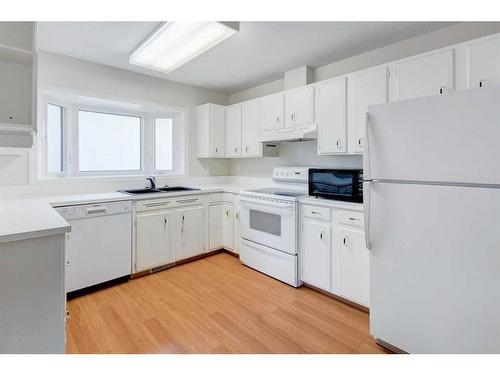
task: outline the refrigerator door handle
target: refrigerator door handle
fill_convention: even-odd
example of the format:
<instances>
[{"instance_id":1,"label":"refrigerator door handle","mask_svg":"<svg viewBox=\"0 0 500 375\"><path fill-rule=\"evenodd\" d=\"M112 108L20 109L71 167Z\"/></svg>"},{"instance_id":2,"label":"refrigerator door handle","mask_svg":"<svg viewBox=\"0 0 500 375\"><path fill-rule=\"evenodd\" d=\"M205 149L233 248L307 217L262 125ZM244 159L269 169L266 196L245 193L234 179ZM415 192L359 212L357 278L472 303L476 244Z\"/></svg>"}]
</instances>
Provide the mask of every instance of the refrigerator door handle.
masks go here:
<instances>
[{"instance_id":1,"label":"refrigerator door handle","mask_svg":"<svg viewBox=\"0 0 500 375\"><path fill-rule=\"evenodd\" d=\"M364 142L363 149L364 147L363 156L363 169L364 167L363 173L364 177L368 180L372 178L371 175L370 149L368 132L369 120L369 113L367 112L365 113L364 136Z\"/></svg>"},{"instance_id":2,"label":"refrigerator door handle","mask_svg":"<svg viewBox=\"0 0 500 375\"><path fill-rule=\"evenodd\" d=\"M364 214L364 223L365 241L365 245L366 249L370 250L369 236L370 234L370 195L370 191L371 185L375 182L372 180L364 180L363 184L363 188Z\"/></svg>"}]
</instances>

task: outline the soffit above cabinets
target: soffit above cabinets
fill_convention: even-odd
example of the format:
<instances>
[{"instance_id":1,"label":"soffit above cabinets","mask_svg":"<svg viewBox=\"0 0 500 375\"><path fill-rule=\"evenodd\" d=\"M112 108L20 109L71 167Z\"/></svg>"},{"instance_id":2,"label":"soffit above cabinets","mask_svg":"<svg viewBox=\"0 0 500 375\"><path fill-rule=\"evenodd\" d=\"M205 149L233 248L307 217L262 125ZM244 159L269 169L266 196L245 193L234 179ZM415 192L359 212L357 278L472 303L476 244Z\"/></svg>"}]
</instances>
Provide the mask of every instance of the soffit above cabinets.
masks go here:
<instances>
[{"instance_id":1,"label":"soffit above cabinets","mask_svg":"<svg viewBox=\"0 0 500 375\"><path fill-rule=\"evenodd\" d=\"M39 22L39 43L40 49L89 61L132 71L185 84L224 91L230 93L282 77L282 73L306 64L313 68L391 44L451 25L445 22L240 22L240 32L169 74L162 73L129 64L129 55L161 22Z\"/></svg>"}]
</instances>

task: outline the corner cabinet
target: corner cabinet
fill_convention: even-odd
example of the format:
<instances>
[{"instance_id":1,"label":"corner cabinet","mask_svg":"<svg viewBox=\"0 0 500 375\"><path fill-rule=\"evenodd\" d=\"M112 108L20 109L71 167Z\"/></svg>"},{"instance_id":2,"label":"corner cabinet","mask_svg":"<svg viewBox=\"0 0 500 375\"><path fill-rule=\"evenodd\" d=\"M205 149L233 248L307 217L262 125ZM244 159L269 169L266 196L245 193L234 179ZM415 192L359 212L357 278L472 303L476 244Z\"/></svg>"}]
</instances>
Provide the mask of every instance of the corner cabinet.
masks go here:
<instances>
[{"instance_id":1,"label":"corner cabinet","mask_svg":"<svg viewBox=\"0 0 500 375\"><path fill-rule=\"evenodd\" d=\"M225 141L226 137L225 130L226 112L224 106L209 103L196 107L197 146L197 156L200 158L220 158L225 157Z\"/></svg>"},{"instance_id":2,"label":"corner cabinet","mask_svg":"<svg viewBox=\"0 0 500 375\"><path fill-rule=\"evenodd\" d=\"M209 249L212 250L224 249L237 254L239 250L240 235L239 226L240 222L239 217L239 204L237 195L229 193L217 193L210 196L209 211Z\"/></svg>"}]
</instances>

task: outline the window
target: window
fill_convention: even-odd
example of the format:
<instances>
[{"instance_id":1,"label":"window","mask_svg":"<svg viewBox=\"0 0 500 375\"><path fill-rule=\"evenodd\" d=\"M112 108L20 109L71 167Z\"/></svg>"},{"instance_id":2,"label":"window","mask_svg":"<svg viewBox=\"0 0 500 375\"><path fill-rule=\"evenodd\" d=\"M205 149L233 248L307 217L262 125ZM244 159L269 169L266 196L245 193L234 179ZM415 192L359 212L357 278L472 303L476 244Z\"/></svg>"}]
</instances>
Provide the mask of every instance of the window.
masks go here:
<instances>
[{"instance_id":1,"label":"window","mask_svg":"<svg viewBox=\"0 0 500 375\"><path fill-rule=\"evenodd\" d=\"M78 114L78 151L79 171L85 172L94 171L141 171L141 117L136 117L119 115L85 111L80 110Z\"/></svg>"},{"instance_id":2,"label":"window","mask_svg":"<svg viewBox=\"0 0 500 375\"><path fill-rule=\"evenodd\" d=\"M184 123L187 109L172 108L163 106L120 102L98 98L42 90L40 97L40 109L45 114L38 117L42 120L39 125L40 133L44 135L37 140L38 174L40 178L53 178L135 175L183 175L186 158L184 145L185 139L185 127Z\"/></svg>"},{"instance_id":3,"label":"window","mask_svg":"<svg viewBox=\"0 0 500 375\"><path fill-rule=\"evenodd\" d=\"M172 119L168 118L155 118L155 164L156 170L160 170L163 171L172 169L173 160L172 143Z\"/></svg>"},{"instance_id":4,"label":"window","mask_svg":"<svg viewBox=\"0 0 500 375\"><path fill-rule=\"evenodd\" d=\"M60 106L52 104L47 104L47 121L46 134L47 156L47 171L50 173L59 173L64 170L63 161L63 108Z\"/></svg>"}]
</instances>

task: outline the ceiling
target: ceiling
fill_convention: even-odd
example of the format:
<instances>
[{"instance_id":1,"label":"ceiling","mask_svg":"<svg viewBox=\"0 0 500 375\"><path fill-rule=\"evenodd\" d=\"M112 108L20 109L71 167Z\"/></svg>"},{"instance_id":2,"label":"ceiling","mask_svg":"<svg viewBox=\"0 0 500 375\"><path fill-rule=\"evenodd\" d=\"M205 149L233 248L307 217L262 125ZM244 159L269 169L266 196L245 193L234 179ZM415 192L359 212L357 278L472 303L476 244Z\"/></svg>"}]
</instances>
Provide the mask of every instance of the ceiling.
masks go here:
<instances>
[{"instance_id":1,"label":"ceiling","mask_svg":"<svg viewBox=\"0 0 500 375\"><path fill-rule=\"evenodd\" d=\"M39 22L39 45L40 49L98 63L141 73L185 84L219 90L231 93L277 79L282 78L284 72L303 65L315 67L337 61L451 25L445 22L241 22L239 33L216 46L169 74L164 74L129 64L128 57L141 41L158 26L160 22Z\"/></svg>"}]
</instances>

